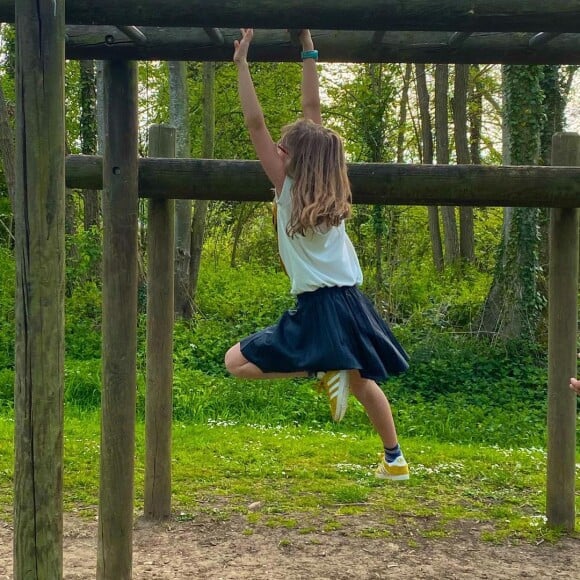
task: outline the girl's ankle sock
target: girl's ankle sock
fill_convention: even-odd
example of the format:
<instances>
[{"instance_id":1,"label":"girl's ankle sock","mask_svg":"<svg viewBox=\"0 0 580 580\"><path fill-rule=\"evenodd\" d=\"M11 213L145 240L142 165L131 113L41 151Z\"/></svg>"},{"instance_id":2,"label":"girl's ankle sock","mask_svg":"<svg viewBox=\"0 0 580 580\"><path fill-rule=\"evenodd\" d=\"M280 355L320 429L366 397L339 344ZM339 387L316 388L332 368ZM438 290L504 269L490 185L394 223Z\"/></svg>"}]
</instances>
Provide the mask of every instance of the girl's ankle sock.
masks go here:
<instances>
[{"instance_id":1,"label":"girl's ankle sock","mask_svg":"<svg viewBox=\"0 0 580 580\"><path fill-rule=\"evenodd\" d=\"M402 452L398 443L395 447L391 448L389 448L385 447L385 458L388 463L390 463L397 459L398 457L402 455Z\"/></svg>"}]
</instances>

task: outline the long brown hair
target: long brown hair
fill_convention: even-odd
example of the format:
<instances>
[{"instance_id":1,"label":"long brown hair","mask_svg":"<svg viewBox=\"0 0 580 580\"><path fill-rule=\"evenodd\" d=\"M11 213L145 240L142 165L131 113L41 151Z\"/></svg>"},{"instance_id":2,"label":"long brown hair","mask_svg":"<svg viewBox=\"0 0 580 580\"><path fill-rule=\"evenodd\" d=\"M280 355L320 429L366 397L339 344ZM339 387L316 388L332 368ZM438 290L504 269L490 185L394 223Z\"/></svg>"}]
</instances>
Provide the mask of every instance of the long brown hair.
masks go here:
<instances>
[{"instance_id":1,"label":"long brown hair","mask_svg":"<svg viewBox=\"0 0 580 580\"><path fill-rule=\"evenodd\" d=\"M298 234L304 235L308 231L317 228L327 229L340 224L342 220L350 216L351 210L352 196L347 173L345 154L342 139L336 132L306 119L302 119L282 128L281 143L289 156L286 169L287 175L293 179L291 217L287 227L287 233L291 236Z\"/></svg>"}]
</instances>

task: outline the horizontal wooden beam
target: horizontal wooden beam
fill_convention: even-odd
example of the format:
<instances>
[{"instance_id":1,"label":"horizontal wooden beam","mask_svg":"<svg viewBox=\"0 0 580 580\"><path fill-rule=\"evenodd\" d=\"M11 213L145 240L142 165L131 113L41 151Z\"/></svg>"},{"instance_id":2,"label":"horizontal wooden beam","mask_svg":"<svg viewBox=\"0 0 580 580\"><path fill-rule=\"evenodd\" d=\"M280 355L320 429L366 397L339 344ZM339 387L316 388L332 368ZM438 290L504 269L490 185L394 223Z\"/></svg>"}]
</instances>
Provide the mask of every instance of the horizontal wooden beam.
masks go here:
<instances>
[{"instance_id":1,"label":"horizontal wooden beam","mask_svg":"<svg viewBox=\"0 0 580 580\"><path fill-rule=\"evenodd\" d=\"M515 206L544 207L580 207L580 168L568 167L451 165L425 165L354 163L348 165L355 203L397 205ZM258 161L186 159L163 159L141 158L139 168L140 197L250 201L272 201L271 186ZM100 189L102 185L102 158L94 156L68 156L66 168L67 187L82 189Z\"/></svg>"},{"instance_id":2,"label":"horizontal wooden beam","mask_svg":"<svg viewBox=\"0 0 580 580\"><path fill-rule=\"evenodd\" d=\"M337 0L318 0L308 2L304 0L248 0L243 2L228 0L99 0L97 5L94 0L69 0L66 4L66 20L68 24L97 24L147 26L211 27L228 28L248 27L261 28L321 28L337 30L422 30L463 31L580 32L580 6L577 0L458 0ZM0 22L14 22L14 0L0 0Z\"/></svg>"},{"instance_id":3,"label":"horizontal wooden beam","mask_svg":"<svg viewBox=\"0 0 580 580\"><path fill-rule=\"evenodd\" d=\"M530 40L536 36L532 33L486 33L412 32L354 32L314 29L312 33L321 62L385 62L542 64L580 64L580 34L563 34L537 49L530 48ZM67 31L67 58L72 59L112 59L214 61L230 61L233 53L233 41L240 36L239 29L221 29L223 41L220 45L209 39L206 30L199 28L140 28L148 41L142 45L132 42L115 27L68 26ZM291 62L299 60L299 49L294 46L288 33L282 30L257 30L249 54L249 60L267 62ZM457 44L456 38L461 38L461 42Z\"/></svg>"}]
</instances>

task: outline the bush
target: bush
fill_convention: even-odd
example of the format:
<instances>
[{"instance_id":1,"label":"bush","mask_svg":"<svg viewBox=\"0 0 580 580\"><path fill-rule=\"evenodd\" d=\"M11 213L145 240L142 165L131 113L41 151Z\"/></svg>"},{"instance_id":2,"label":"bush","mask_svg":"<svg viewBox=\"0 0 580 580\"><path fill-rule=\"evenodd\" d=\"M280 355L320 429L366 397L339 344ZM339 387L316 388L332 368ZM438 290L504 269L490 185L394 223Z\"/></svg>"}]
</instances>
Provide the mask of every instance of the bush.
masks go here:
<instances>
[{"instance_id":1,"label":"bush","mask_svg":"<svg viewBox=\"0 0 580 580\"><path fill-rule=\"evenodd\" d=\"M230 377L222 378L212 377L195 370L188 371L182 370L174 376L174 417L179 420L207 421L209 419L231 419L244 422L266 424L286 424L298 421L310 424L329 421L327 398L318 395L312 387L312 381L298 380L256 381L244 381Z\"/></svg>"},{"instance_id":2,"label":"bush","mask_svg":"<svg viewBox=\"0 0 580 580\"><path fill-rule=\"evenodd\" d=\"M15 266L13 257L11 252L5 248L0 248L0 354L0 369L8 367L13 369L14 363L14 352L15 330L14 324L15 316Z\"/></svg>"},{"instance_id":3,"label":"bush","mask_svg":"<svg viewBox=\"0 0 580 580\"><path fill-rule=\"evenodd\" d=\"M228 266L219 264L214 267L210 265L203 270L197 296L198 311L192 322L180 321L176 323L174 334L174 358L177 368L202 371L214 376L224 376L225 371L223 359L227 349L242 338L276 322L283 312L294 304L294 299L289 293L289 282L284 274L272 271L262 271L247 267L233 270Z\"/></svg>"},{"instance_id":4,"label":"bush","mask_svg":"<svg viewBox=\"0 0 580 580\"><path fill-rule=\"evenodd\" d=\"M547 355L535 344L519 340L491 343L484 339L435 332L410 346L411 361L409 370L389 383L390 390L406 398L418 397L426 401L434 401L454 393L464 393L473 405L502 407L510 403L533 405L543 405L546 399L547 385Z\"/></svg>"},{"instance_id":5,"label":"bush","mask_svg":"<svg viewBox=\"0 0 580 580\"><path fill-rule=\"evenodd\" d=\"M82 361L74 360L67 360L65 366L65 403L72 405L84 410L96 409L100 407L101 400L102 378L102 364L100 360L86 360Z\"/></svg>"},{"instance_id":6,"label":"bush","mask_svg":"<svg viewBox=\"0 0 580 580\"><path fill-rule=\"evenodd\" d=\"M14 403L14 387L15 375L14 370L6 368L0 370L0 409L4 407L12 407Z\"/></svg>"},{"instance_id":7,"label":"bush","mask_svg":"<svg viewBox=\"0 0 580 580\"><path fill-rule=\"evenodd\" d=\"M82 360L91 360L100 357L101 351L102 293L96 283L91 281L73 288L71 295L66 301L65 332L65 339L67 356L73 359Z\"/></svg>"}]
</instances>

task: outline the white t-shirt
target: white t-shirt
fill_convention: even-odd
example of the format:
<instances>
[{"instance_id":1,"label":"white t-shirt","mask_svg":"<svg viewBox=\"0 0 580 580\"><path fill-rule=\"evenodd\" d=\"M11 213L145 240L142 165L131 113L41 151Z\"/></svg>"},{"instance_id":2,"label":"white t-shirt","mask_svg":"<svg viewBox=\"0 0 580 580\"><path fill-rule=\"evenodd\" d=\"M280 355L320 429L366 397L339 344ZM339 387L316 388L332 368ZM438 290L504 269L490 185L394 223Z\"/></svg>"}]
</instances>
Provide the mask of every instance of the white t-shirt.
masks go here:
<instances>
[{"instance_id":1,"label":"white t-shirt","mask_svg":"<svg viewBox=\"0 0 580 580\"><path fill-rule=\"evenodd\" d=\"M352 286L362 284L363 277L357 255L345 229L344 221L324 233L310 230L304 235L296 234L291 238L285 230L290 219L292 206L292 191L293 180L286 176L281 192L277 199L277 232L280 255L292 283L291 293L295 295L316 290L321 287L334 286Z\"/></svg>"}]
</instances>

